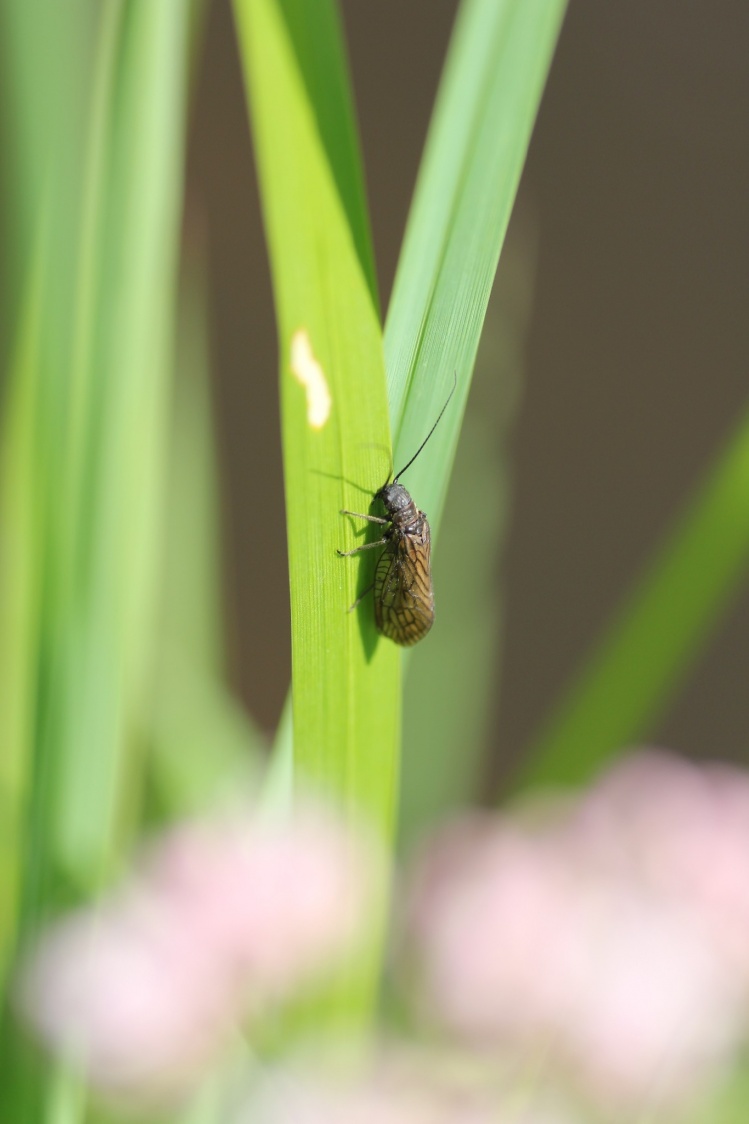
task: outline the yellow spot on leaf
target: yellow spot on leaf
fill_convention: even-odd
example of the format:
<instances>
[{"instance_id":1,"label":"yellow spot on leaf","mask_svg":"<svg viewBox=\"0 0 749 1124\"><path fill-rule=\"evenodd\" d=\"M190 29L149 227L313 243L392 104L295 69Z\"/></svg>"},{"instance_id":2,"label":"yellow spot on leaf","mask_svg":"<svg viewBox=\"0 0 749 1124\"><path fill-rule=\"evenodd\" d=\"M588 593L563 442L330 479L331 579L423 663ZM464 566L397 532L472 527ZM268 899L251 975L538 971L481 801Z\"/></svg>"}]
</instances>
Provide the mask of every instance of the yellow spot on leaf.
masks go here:
<instances>
[{"instance_id":1,"label":"yellow spot on leaf","mask_svg":"<svg viewBox=\"0 0 749 1124\"><path fill-rule=\"evenodd\" d=\"M307 401L307 420L312 429L321 429L326 423L330 415L332 400L323 370L313 353L308 334L303 328L294 333L291 343L291 359L290 364L292 372L301 385L305 388Z\"/></svg>"}]
</instances>

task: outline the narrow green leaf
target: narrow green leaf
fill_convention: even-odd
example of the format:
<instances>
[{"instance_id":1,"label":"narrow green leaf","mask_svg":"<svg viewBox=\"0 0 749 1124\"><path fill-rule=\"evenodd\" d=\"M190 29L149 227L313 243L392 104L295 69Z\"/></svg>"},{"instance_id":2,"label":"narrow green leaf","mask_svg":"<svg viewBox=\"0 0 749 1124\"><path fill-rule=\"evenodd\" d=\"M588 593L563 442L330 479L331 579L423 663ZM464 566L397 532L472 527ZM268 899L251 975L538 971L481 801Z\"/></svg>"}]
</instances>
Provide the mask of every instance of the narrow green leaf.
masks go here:
<instances>
[{"instance_id":1,"label":"narrow green leaf","mask_svg":"<svg viewBox=\"0 0 749 1124\"><path fill-rule=\"evenodd\" d=\"M82 1074L68 1067L61 1061L57 1061L50 1066L47 1095L44 1110L43 1124L84 1124L88 1116L87 1106L88 1094Z\"/></svg>"},{"instance_id":2,"label":"narrow green leaf","mask_svg":"<svg viewBox=\"0 0 749 1124\"><path fill-rule=\"evenodd\" d=\"M375 552L365 552L360 559L338 557L336 551L360 544L363 523L338 514L341 508L367 512L373 492L382 482L390 444L380 328L368 262L372 256L362 246L364 204L356 157L338 21L330 0L301 3L276 0L234 0L252 123L275 295L279 343L292 622L294 777L338 798L355 815L364 811L388 841L392 834L398 746L400 683L398 649L375 634L370 603L351 613L346 611L371 578ZM262 534L262 485L254 484L258 533ZM362 991L371 992L376 970L373 964ZM351 993L352 1010L361 1004Z\"/></svg>"},{"instance_id":3,"label":"narrow green leaf","mask_svg":"<svg viewBox=\"0 0 749 1124\"><path fill-rule=\"evenodd\" d=\"M681 684L745 577L749 560L749 418L748 414L650 565L625 600L573 684L532 745L518 784L523 787L541 785L584 783L616 751L646 737Z\"/></svg>"},{"instance_id":4,"label":"narrow green leaf","mask_svg":"<svg viewBox=\"0 0 749 1124\"><path fill-rule=\"evenodd\" d=\"M93 0L69 0L63 5L45 0L0 0L0 70L3 80L3 95L0 106L3 122L2 138L5 149L2 173L5 216L2 266L9 284L2 297L9 303L4 318L10 329L17 321L21 303L26 297L28 263L40 252L40 216L45 210L50 221L43 234L51 259L60 260L72 254L78 225L71 221L80 192L80 169L84 141L85 111L91 67L92 43L97 25ZM45 324L45 335L49 335L49 324Z\"/></svg>"},{"instance_id":5,"label":"narrow green leaf","mask_svg":"<svg viewBox=\"0 0 749 1124\"><path fill-rule=\"evenodd\" d=\"M34 349L11 373L9 426L15 409L24 417L27 469L17 461L3 485L17 501L4 530L16 545L33 526L26 565L36 585L27 618L14 632L32 647L15 653L27 667L25 693L35 709L12 731L17 744L6 748L10 761L25 758L29 793L7 822L23 823L24 874L21 915L31 930L69 888L95 885L118 857L142 769L134 748L154 644L150 635L160 533L161 472L174 279L180 215L188 5L170 0L158 5L73 6L96 29L96 51L72 84L88 93L85 118L79 98L69 97L63 76L79 62L77 49L49 75L35 74L46 95L41 107L25 105L39 60L18 44L11 101L20 133L19 150L31 153L22 165L44 182L29 184L24 239L37 249L38 295L34 297ZM48 131L46 161L36 150Z\"/></svg>"},{"instance_id":6,"label":"narrow green leaf","mask_svg":"<svg viewBox=\"0 0 749 1124\"><path fill-rule=\"evenodd\" d=\"M37 268L20 327L17 354L9 372L9 393L4 404L0 442L0 748L0 952L0 993L15 940L25 854L24 827L33 763L36 698L36 645L40 607L41 547L39 475L36 463L35 422L38 402L38 350L40 290Z\"/></svg>"},{"instance_id":7,"label":"narrow green leaf","mask_svg":"<svg viewBox=\"0 0 749 1124\"><path fill-rule=\"evenodd\" d=\"M434 537L438 526L487 304L538 106L565 7L564 0L465 0L460 9L422 162L386 323L385 350L397 470L415 453L442 405L457 371L458 391L428 447L409 471L406 483L420 507L428 512Z\"/></svg>"},{"instance_id":8,"label":"narrow green leaf","mask_svg":"<svg viewBox=\"0 0 749 1124\"><path fill-rule=\"evenodd\" d=\"M88 195L92 207L84 216L84 248L76 293L77 334L71 369L70 430L64 434L64 464L70 499L60 531L60 573L53 576L50 688L45 713L45 737L54 750L54 779L49 795L56 860L77 880L97 881L116 854L116 842L136 807L141 769L132 752L151 672L153 612L159 561L174 289L179 228L190 5L177 0L154 4L108 9L112 22L102 24L101 53L112 60L94 93Z\"/></svg>"},{"instance_id":9,"label":"narrow green leaf","mask_svg":"<svg viewBox=\"0 0 749 1124\"><path fill-rule=\"evenodd\" d=\"M392 423L396 439L396 472L414 455L440 410L457 373L458 390L428 445L403 479L420 508L427 511L435 540L489 297L536 114L565 7L563 0L466 0L460 7L422 163L386 322L385 341ZM489 550L499 531L493 522L501 508L505 486L500 472L492 473L493 485L474 465L469 492L461 496L462 508L445 561L449 571L461 566L477 584L469 591L441 590L440 547L433 555L438 618L435 630L415 653L407 695L410 720L406 725L404 774L408 782L400 821L404 839L466 791L477 754L479 695L461 688L448 669L458 663L466 675L492 648L492 619L476 601L484 556L464 565L466 550ZM443 591L458 612L477 620L452 619ZM477 670L471 682L488 689L485 673ZM441 717L441 721L420 720L424 713ZM478 519L486 538L474 532ZM454 645L464 644L460 658Z\"/></svg>"},{"instance_id":10,"label":"narrow green leaf","mask_svg":"<svg viewBox=\"0 0 749 1124\"><path fill-rule=\"evenodd\" d=\"M3 169L4 234L2 322L12 343L2 356L9 364L2 374L2 418L0 422L0 853L0 1118L21 1121L41 1118L45 1081L27 1041L14 1031L5 976L25 930L43 910L40 872L48 853L47 822L28 823L39 794L39 732L44 608L54 547L51 525L59 518L60 446L52 431L63 415L59 376L70 347L72 319L69 299L77 233L78 182L83 140L81 109L90 71L90 0L73 0L65 9L35 0L23 5L6 0L0 4L3 140L9 146Z\"/></svg>"},{"instance_id":11,"label":"narrow green leaf","mask_svg":"<svg viewBox=\"0 0 749 1124\"><path fill-rule=\"evenodd\" d=\"M226 686L225 645L221 591L219 496L210 384L207 307L204 275L195 262L188 262L181 285L171 450L164 529L165 546L160 596L159 659L149 711L152 743L151 770L161 806L171 814L184 816L214 806L244 800L257 778L266 742Z\"/></svg>"},{"instance_id":12,"label":"narrow green leaf","mask_svg":"<svg viewBox=\"0 0 749 1124\"><path fill-rule=\"evenodd\" d=\"M404 850L447 815L474 802L482 790L488 729L499 677L502 608L497 579L508 514L508 434L514 419L522 374L524 336L530 313L534 247L523 233L504 249L488 311L445 509L440 546L433 559L439 631L410 664L404 710L404 733L399 840Z\"/></svg>"}]
</instances>

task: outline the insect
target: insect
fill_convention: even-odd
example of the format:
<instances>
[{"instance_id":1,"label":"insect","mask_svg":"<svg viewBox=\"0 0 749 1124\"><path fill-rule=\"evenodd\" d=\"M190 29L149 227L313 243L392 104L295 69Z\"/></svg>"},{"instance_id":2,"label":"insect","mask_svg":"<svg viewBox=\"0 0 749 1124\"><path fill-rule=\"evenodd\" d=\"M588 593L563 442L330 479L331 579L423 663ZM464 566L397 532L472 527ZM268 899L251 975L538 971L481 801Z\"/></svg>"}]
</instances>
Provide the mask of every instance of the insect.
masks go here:
<instances>
[{"instance_id":1,"label":"insect","mask_svg":"<svg viewBox=\"0 0 749 1124\"><path fill-rule=\"evenodd\" d=\"M416 453L398 473L375 493L374 499L381 501L387 513L385 518L342 510L341 514L354 516L385 527L381 540L359 546L349 551L337 551L340 556L347 557L368 549L385 547L376 565L374 581L350 608L352 612L370 591L374 591L375 622L378 631L401 646L412 646L424 637L433 625L435 612L430 563L431 559L431 533L426 515L416 507L407 489L399 483L400 476L411 466L427 444L443 415L456 388L457 375L453 387L436 421Z\"/></svg>"}]
</instances>

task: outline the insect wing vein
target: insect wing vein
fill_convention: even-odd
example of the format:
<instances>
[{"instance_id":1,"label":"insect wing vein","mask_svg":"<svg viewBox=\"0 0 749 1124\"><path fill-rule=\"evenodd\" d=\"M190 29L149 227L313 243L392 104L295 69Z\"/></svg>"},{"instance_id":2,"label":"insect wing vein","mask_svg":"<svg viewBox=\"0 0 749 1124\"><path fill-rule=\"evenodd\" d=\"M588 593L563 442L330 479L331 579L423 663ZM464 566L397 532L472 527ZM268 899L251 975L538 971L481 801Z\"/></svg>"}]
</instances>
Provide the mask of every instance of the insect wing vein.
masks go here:
<instances>
[{"instance_id":1,"label":"insect wing vein","mask_svg":"<svg viewBox=\"0 0 749 1124\"><path fill-rule=\"evenodd\" d=\"M398 535L387 547L378 561L375 576L375 611L377 628L385 635L401 645L409 646L419 641L431 628L434 618L433 592L430 571L430 538L428 525L425 518L418 532Z\"/></svg>"}]
</instances>

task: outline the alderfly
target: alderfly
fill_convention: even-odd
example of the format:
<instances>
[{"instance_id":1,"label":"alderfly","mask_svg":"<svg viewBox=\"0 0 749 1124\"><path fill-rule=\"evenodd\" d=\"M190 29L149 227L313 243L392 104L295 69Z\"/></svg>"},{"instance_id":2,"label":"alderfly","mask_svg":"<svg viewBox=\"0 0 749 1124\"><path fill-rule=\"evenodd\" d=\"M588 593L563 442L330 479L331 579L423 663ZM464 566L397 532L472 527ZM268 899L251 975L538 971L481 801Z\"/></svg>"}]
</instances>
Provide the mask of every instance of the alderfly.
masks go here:
<instances>
[{"instance_id":1,"label":"alderfly","mask_svg":"<svg viewBox=\"0 0 749 1124\"><path fill-rule=\"evenodd\" d=\"M374 582L351 607L352 611L370 591L374 591L375 624L379 632L401 646L412 646L424 637L433 625L435 613L433 587L431 575L431 534L426 515L416 507L407 489L399 483L399 478L417 459L437 427L455 391L457 380L456 375L454 385L434 424L415 454L390 482L386 482L374 495L374 499L381 501L387 514L386 518L343 510L340 514L349 515L382 525L385 529L380 540L364 544L349 551L338 551L339 555L346 557L380 546L384 547L376 566Z\"/></svg>"}]
</instances>

